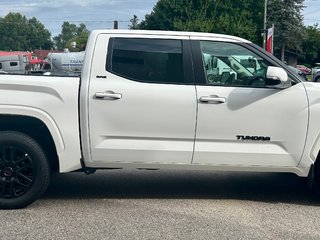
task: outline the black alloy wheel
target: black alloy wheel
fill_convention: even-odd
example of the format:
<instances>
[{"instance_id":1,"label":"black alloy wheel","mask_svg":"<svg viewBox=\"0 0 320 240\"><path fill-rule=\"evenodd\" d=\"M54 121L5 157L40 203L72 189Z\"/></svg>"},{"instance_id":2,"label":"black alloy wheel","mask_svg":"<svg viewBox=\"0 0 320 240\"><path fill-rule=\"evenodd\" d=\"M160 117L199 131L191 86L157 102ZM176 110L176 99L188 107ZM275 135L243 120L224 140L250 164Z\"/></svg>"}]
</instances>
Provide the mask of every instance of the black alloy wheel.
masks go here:
<instances>
[{"instance_id":1,"label":"black alloy wheel","mask_svg":"<svg viewBox=\"0 0 320 240\"><path fill-rule=\"evenodd\" d=\"M45 153L37 142L23 133L10 131L0 132L0 208L8 209L25 207L33 202L45 192L49 183L50 175L50 168Z\"/></svg>"},{"instance_id":2,"label":"black alloy wheel","mask_svg":"<svg viewBox=\"0 0 320 240\"><path fill-rule=\"evenodd\" d=\"M26 151L15 146L0 146L0 198L9 199L15 198L20 196L24 194L31 188L34 181L35 173L35 167L32 159L30 155Z\"/></svg>"}]
</instances>

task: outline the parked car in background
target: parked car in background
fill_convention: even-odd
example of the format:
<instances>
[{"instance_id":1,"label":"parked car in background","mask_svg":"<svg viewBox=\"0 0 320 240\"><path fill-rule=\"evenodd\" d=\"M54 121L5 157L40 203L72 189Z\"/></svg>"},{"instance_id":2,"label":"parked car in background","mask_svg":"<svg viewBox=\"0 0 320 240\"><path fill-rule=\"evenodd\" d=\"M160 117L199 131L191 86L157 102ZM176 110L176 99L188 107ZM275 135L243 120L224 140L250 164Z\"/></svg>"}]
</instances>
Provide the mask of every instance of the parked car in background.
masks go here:
<instances>
[{"instance_id":1,"label":"parked car in background","mask_svg":"<svg viewBox=\"0 0 320 240\"><path fill-rule=\"evenodd\" d=\"M312 81L315 82L320 82L320 71L316 72L313 76Z\"/></svg>"},{"instance_id":2,"label":"parked car in background","mask_svg":"<svg viewBox=\"0 0 320 240\"><path fill-rule=\"evenodd\" d=\"M305 75L307 75L311 74L311 69L307 67L304 65L297 65L297 69L298 69L303 72L304 72Z\"/></svg>"},{"instance_id":3,"label":"parked car in background","mask_svg":"<svg viewBox=\"0 0 320 240\"><path fill-rule=\"evenodd\" d=\"M305 80L307 80L306 74L302 71L297 68L296 68L292 66L289 66L288 64L288 66L292 71L300 76Z\"/></svg>"},{"instance_id":4,"label":"parked car in background","mask_svg":"<svg viewBox=\"0 0 320 240\"><path fill-rule=\"evenodd\" d=\"M314 75L318 73L319 71L320 73L320 66L315 66L317 67L312 68L312 74Z\"/></svg>"}]
</instances>

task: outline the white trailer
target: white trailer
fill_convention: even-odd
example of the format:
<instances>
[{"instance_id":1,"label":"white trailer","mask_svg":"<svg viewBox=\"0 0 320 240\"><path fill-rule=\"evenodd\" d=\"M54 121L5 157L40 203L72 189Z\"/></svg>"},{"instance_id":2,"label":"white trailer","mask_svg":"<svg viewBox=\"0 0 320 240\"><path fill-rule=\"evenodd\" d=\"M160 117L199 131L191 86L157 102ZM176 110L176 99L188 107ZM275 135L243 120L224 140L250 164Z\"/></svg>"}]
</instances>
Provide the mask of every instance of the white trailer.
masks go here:
<instances>
[{"instance_id":1,"label":"white trailer","mask_svg":"<svg viewBox=\"0 0 320 240\"><path fill-rule=\"evenodd\" d=\"M29 63L28 59L26 55L7 55L5 56L0 56L0 70L8 73L25 74L27 73L29 69L28 70Z\"/></svg>"},{"instance_id":2,"label":"white trailer","mask_svg":"<svg viewBox=\"0 0 320 240\"><path fill-rule=\"evenodd\" d=\"M84 59L84 55L85 53L84 51L82 52L71 52L53 53L49 53L46 60L51 66L51 71L55 73L71 73L80 74L81 72Z\"/></svg>"}]
</instances>

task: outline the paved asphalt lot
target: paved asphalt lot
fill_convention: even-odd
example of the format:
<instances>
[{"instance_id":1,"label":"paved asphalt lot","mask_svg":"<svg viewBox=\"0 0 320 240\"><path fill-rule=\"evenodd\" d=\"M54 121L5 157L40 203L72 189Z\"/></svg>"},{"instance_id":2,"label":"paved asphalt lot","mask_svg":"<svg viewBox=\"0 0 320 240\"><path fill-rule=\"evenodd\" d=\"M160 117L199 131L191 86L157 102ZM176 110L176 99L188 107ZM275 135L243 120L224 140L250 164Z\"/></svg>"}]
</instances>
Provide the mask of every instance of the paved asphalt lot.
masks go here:
<instances>
[{"instance_id":1,"label":"paved asphalt lot","mask_svg":"<svg viewBox=\"0 0 320 240\"><path fill-rule=\"evenodd\" d=\"M44 197L25 209L19 210L0 210L0 239L127 239L280 239L320 239L320 201L306 190L303 180L291 174L278 174L236 173L160 170L162 171L116 170L99 171L95 174L88 176L82 173L72 173L53 176L52 183Z\"/></svg>"}]
</instances>

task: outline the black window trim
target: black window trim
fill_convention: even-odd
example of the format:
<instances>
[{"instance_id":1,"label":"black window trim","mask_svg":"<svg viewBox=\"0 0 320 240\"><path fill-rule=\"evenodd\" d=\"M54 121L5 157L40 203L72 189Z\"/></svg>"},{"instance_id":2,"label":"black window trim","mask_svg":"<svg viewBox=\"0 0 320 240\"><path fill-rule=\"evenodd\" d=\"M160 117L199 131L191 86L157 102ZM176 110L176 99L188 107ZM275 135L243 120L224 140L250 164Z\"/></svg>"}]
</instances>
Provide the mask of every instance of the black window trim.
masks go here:
<instances>
[{"instance_id":1,"label":"black window trim","mask_svg":"<svg viewBox=\"0 0 320 240\"><path fill-rule=\"evenodd\" d=\"M201 85L206 86L208 85L206 79L205 73L203 67L203 60L200 43L200 40L190 40L191 42L192 59L193 61L194 71L195 81L196 85Z\"/></svg>"},{"instance_id":2,"label":"black window trim","mask_svg":"<svg viewBox=\"0 0 320 240\"><path fill-rule=\"evenodd\" d=\"M227 85L217 85L211 84L213 85L207 83L205 73L203 67L203 62L200 42L205 41L218 42L211 40L191 40L191 44L193 59L193 64L195 67L194 71L194 75L198 77L195 78L196 85L203 86L229 87L253 88L268 88L266 87L245 86ZM249 50L258 56L264 59L269 62L273 66L281 67L290 73L290 78L296 83L303 82L298 77L294 75L290 69L284 63L275 57L271 55L264 50L258 46L252 43L242 43L223 41L218 41L221 42L235 44L243 47Z\"/></svg>"},{"instance_id":3,"label":"black window trim","mask_svg":"<svg viewBox=\"0 0 320 240\"><path fill-rule=\"evenodd\" d=\"M184 82L179 83L165 82L159 82L139 81L139 80L127 77L113 71L112 70L112 59L114 46L114 42L115 38L126 38L124 37L110 37L107 49L106 65L105 67L106 71L115 75L132 81L144 83L157 84L161 84L182 85L195 85L195 79L193 73L192 51L191 50L190 40L178 39L171 39L169 40L174 40L181 41L182 45L182 58L183 58L182 62L183 66ZM153 38L141 37L137 37L136 38L146 39L167 40L163 38Z\"/></svg>"}]
</instances>

